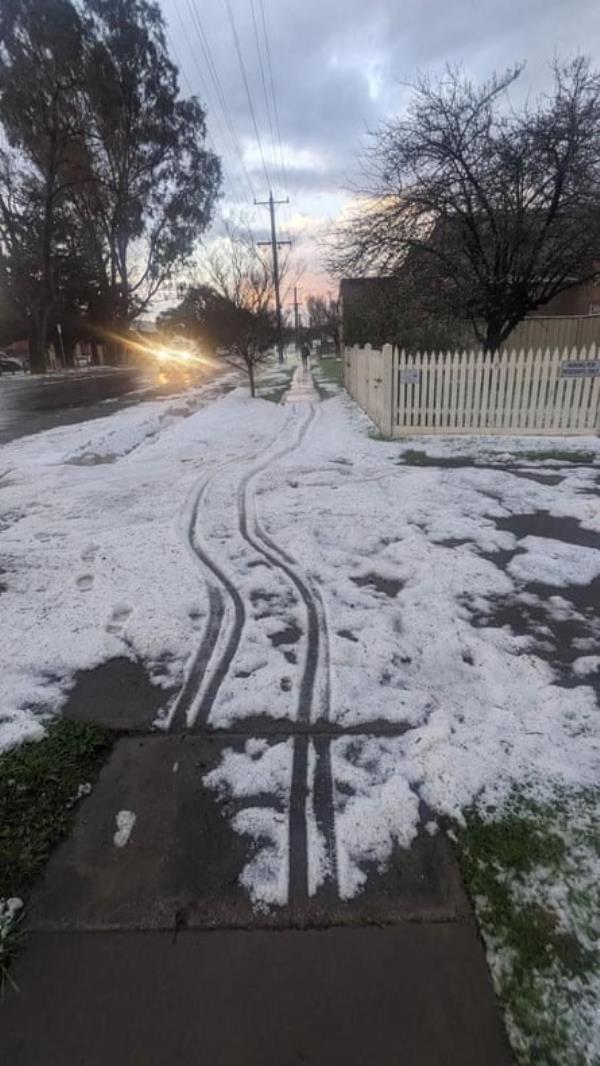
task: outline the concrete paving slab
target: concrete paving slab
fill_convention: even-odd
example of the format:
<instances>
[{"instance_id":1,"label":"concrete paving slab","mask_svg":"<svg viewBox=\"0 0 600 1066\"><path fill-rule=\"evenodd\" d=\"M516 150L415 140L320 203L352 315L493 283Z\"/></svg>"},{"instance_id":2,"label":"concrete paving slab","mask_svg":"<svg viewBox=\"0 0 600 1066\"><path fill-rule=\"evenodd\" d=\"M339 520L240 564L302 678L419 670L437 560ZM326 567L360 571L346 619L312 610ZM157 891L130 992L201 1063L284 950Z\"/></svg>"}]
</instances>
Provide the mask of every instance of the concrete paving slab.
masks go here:
<instances>
[{"instance_id":1,"label":"concrete paving slab","mask_svg":"<svg viewBox=\"0 0 600 1066\"><path fill-rule=\"evenodd\" d=\"M35 934L13 973L21 991L9 991L1 1010L0 1060L8 1066L274 1066L506 1066L513 1062L503 1031L480 945L471 929L455 924L408 924L384 929L333 929L326 931L185 932L174 938L167 933Z\"/></svg>"},{"instance_id":2,"label":"concrete paving slab","mask_svg":"<svg viewBox=\"0 0 600 1066\"><path fill-rule=\"evenodd\" d=\"M240 807L222 802L202 784L202 777L219 763L224 748L243 749L246 737L156 736L123 738L118 742L91 795L81 803L71 836L53 854L43 880L32 898L29 926L38 930L163 929L233 927L305 927L313 925L469 920L470 912L450 846L444 838L423 833L409 850L397 848L384 874L371 869L364 892L347 903L327 886L313 897L268 911L255 909L238 877L253 854L251 842L231 828L231 816ZM126 846L115 846L118 812L133 811L135 823Z\"/></svg>"},{"instance_id":3,"label":"concrete paving slab","mask_svg":"<svg viewBox=\"0 0 600 1066\"><path fill-rule=\"evenodd\" d=\"M283 402L287 404L304 403L320 403L320 398L314 384L310 369L299 366L296 370L293 377L291 385L284 397Z\"/></svg>"}]
</instances>

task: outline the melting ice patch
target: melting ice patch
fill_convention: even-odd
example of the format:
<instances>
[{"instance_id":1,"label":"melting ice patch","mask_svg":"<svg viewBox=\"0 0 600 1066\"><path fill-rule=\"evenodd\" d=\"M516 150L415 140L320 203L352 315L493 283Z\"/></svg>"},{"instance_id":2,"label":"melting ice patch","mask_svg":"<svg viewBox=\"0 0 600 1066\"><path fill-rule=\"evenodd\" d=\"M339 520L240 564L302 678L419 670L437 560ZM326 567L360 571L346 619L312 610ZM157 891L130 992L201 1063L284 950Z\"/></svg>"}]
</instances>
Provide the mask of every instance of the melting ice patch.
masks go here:
<instances>
[{"instance_id":1,"label":"melting ice patch","mask_svg":"<svg viewBox=\"0 0 600 1066\"><path fill-rule=\"evenodd\" d=\"M383 871L395 844L408 848L417 834L419 819L419 799L410 784L400 738L380 739L368 738L345 738L334 741L331 749L335 810L339 887L340 897L347 899L357 895L366 881L369 865Z\"/></svg>"},{"instance_id":2,"label":"melting ice patch","mask_svg":"<svg viewBox=\"0 0 600 1066\"><path fill-rule=\"evenodd\" d=\"M586 585L600 575L600 551L592 548L575 545L552 539L533 536L527 536L520 541L519 546L524 552L515 556L509 564L508 569L512 576L526 582L540 582L553 586Z\"/></svg>"},{"instance_id":3,"label":"melting ice patch","mask_svg":"<svg viewBox=\"0 0 600 1066\"><path fill-rule=\"evenodd\" d=\"M122 848L126 846L129 840L135 824L137 816L134 812L127 810L122 810L117 813L116 818L117 829L114 835L113 840L115 846Z\"/></svg>"},{"instance_id":4,"label":"melting ice patch","mask_svg":"<svg viewBox=\"0 0 600 1066\"><path fill-rule=\"evenodd\" d=\"M242 799L259 801L242 808L232 819L232 826L236 831L249 837L252 842L252 855L239 877L257 908L286 904L288 896L289 856L289 824L288 811L292 769L293 743L291 739L273 745L263 739L250 739L239 752L231 748L224 750L219 766L202 778L205 786L217 792L221 800Z\"/></svg>"},{"instance_id":5,"label":"melting ice patch","mask_svg":"<svg viewBox=\"0 0 600 1066\"><path fill-rule=\"evenodd\" d=\"M310 743L308 747L308 791L306 803L308 892L311 897L315 895L320 887L332 874L331 865L328 857L326 841L324 836L319 827L315 791L315 778L317 766L317 756L314 744Z\"/></svg>"}]
</instances>

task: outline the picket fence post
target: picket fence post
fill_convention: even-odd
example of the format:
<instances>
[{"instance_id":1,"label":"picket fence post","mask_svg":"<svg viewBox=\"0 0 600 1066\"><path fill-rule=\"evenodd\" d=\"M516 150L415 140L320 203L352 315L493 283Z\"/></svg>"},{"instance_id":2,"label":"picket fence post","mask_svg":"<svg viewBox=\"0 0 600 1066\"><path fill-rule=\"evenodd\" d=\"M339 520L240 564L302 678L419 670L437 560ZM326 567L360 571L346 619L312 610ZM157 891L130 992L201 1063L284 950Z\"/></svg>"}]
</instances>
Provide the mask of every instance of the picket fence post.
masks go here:
<instances>
[{"instance_id":1,"label":"picket fence post","mask_svg":"<svg viewBox=\"0 0 600 1066\"><path fill-rule=\"evenodd\" d=\"M382 371L383 409L381 423L381 431L384 436L392 436L393 416L393 357L394 359L393 347L390 343L382 346Z\"/></svg>"}]
</instances>

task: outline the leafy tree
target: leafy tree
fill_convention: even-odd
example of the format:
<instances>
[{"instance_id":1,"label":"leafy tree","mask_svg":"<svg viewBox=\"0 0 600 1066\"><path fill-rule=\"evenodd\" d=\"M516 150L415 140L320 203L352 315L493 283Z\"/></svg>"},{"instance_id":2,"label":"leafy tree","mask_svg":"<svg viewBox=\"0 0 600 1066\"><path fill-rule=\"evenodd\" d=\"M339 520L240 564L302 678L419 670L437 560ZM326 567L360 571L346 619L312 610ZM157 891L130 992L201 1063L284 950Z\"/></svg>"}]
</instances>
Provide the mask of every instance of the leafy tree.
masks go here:
<instances>
[{"instance_id":1,"label":"leafy tree","mask_svg":"<svg viewBox=\"0 0 600 1066\"><path fill-rule=\"evenodd\" d=\"M83 313L110 335L121 334L189 255L195 242L210 222L220 184L220 163L205 147L205 113L196 99L179 100L176 70L167 54L160 10L148 0L77 0L6 0L0 18L0 118L11 146L0 162L0 281L3 298L28 325L36 368L44 369L47 332L58 315L76 322Z\"/></svg>"},{"instance_id":2,"label":"leafy tree","mask_svg":"<svg viewBox=\"0 0 600 1066\"><path fill-rule=\"evenodd\" d=\"M337 234L332 260L337 271L348 276L373 273L403 276L423 313L454 315L470 322L479 340L489 349L497 349L523 317L564 290L600 276L600 78L584 58L554 65L554 89L532 108L512 109L506 92L521 73L520 66L478 87L466 80L459 70L450 69L438 83L423 77L418 81L408 114L385 124L374 136L365 165L366 180L357 212Z\"/></svg>"},{"instance_id":3,"label":"leafy tree","mask_svg":"<svg viewBox=\"0 0 600 1066\"><path fill-rule=\"evenodd\" d=\"M84 25L69 0L46 0L42 5L34 0L5 0L0 23L0 118L13 153L3 152L1 193L2 229L0 234L1 280L6 287L4 296L26 316L32 336L32 361L35 369L44 369L48 322L56 291L55 259L60 238L59 216L64 207L74 176L76 161L81 149L81 56L84 49Z\"/></svg>"},{"instance_id":4,"label":"leafy tree","mask_svg":"<svg viewBox=\"0 0 600 1066\"><path fill-rule=\"evenodd\" d=\"M159 290L191 253L194 243L211 221L221 179L220 161L205 146L206 127L205 114L197 99L179 100L177 72L167 53L162 16L157 5L146 0L86 0L91 23L91 41L86 79L88 168L90 180L80 183L75 202L98 273L102 300L113 330L119 330L144 310Z\"/></svg>"}]
</instances>

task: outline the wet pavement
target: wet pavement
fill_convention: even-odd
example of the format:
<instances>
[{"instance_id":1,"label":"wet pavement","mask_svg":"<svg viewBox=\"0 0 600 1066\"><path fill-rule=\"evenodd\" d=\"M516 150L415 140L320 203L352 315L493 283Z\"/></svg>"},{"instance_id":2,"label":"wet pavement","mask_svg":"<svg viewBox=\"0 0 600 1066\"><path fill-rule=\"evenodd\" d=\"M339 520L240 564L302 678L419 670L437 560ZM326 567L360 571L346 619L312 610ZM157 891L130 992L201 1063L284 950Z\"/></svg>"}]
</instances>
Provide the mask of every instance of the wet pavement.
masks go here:
<instances>
[{"instance_id":1,"label":"wet pavement","mask_svg":"<svg viewBox=\"0 0 600 1066\"><path fill-rule=\"evenodd\" d=\"M344 900L329 882L310 896L291 892L286 906L256 908L240 880L240 873L252 858L253 844L230 825L233 808L242 812L243 804L233 800L224 805L203 779L220 764L225 750L243 755L249 736L244 734L127 736L118 741L85 807L85 818L78 819L71 837L56 851L31 905L28 926L36 931L162 930L228 928L325 928L335 925L393 925L409 921L460 923L473 932L472 920L450 843L444 835L421 831L409 850L397 846L384 870L372 864L364 890L352 899ZM129 845L121 850L113 845L118 811L134 811L136 820ZM281 745L281 738L268 738L271 748ZM263 803L271 799L265 791Z\"/></svg>"},{"instance_id":2,"label":"wet pavement","mask_svg":"<svg viewBox=\"0 0 600 1066\"><path fill-rule=\"evenodd\" d=\"M211 381L221 372L220 368L203 367L199 370L178 369L167 373L151 369L103 367L71 372L50 372L45 375L0 375L0 445L23 436L62 426L107 416L125 407L178 394L191 387Z\"/></svg>"},{"instance_id":3,"label":"wet pavement","mask_svg":"<svg viewBox=\"0 0 600 1066\"><path fill-rule=\"evenodd\" d=\"M16 996L9 989L0 1026L0 1050L5 1066L262 1066L507 1066L513 1061L497 1018L481 948L472 932L459 924L404 923L395 927L296 931L138 932L34 934L14 973L21 990Z\"/></svg>"},{"instance_id":4,"label":"wet pavement","mask_svg":"<svg viewBox=\"0 0 600 1066\"><path fill-rule=\"evenodd\" d=\"M284 402L287 404L307 403L312 404L319 402L319 395L315 387L310 369L299 366L296 370L293 377L291 386L284 397Z\"/></svg>"}]
</instances>

